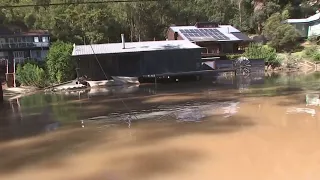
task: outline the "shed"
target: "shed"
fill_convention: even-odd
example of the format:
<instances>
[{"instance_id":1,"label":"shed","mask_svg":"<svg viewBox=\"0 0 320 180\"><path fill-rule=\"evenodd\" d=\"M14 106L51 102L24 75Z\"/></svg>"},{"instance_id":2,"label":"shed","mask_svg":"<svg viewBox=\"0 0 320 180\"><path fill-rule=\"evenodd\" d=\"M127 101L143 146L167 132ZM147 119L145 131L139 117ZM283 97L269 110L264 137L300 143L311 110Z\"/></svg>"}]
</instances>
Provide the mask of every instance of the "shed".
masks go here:
<instances>
[{"instance_id":1,"label":"shed","mask_svg":"<svg viewBox=\"0 0 320 180\"><path fill-rule=\"evenodd\" d=\"M86 76L92 80L101 80L106 79L105 75L112 76L116 76L139 77L149 75L168 73L176 73L201 70L201 47L197 46L197 45L186 40L178 40L176 41L153 41L137 42L115 43L104 44L82 45L74 45L72 56L77 59L78 73L79 76Z\"/></svg>"},{"instance_id":2,"label":"shed","mask_svg":"<svg viewBox=\"0 0 320 180\"><path fill-rule=\"evenodd\" d=\"M320 34L320 13L318 13L314 15L307 18L299 19L288 19L283 22L288 23L294 26L298 31L303 38L308 38L314 36L319 36Z\"/></svg>"}]
</instances>

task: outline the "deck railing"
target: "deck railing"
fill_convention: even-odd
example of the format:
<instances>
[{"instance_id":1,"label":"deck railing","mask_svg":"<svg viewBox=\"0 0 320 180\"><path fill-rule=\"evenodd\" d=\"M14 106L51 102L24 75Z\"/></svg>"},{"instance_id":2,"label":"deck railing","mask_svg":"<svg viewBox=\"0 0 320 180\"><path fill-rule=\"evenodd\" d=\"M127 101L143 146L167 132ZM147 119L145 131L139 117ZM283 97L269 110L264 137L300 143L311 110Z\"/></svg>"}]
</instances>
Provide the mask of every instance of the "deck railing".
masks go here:
<instances>
[{"instance_id":1,"label":"deck railing","mask_svg":"<svg viewBox=\"0 0 320 180\"><path fill-rule=\"evenodd\" d=\"M26 48L32 48L41 47L39 48L44 47L49 47L49 42L13 42L11 43L0 43L0 49L9 49Z\"/></svg>"}]
</instances>

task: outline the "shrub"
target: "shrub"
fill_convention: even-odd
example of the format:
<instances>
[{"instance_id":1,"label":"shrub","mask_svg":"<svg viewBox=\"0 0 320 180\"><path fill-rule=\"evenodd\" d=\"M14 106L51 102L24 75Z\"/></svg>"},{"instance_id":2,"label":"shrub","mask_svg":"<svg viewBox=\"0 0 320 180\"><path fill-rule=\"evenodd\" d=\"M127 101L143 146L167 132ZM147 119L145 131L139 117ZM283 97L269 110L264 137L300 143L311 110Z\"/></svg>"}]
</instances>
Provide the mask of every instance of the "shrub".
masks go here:
<instances>
[{"instance_id":1,"label":"shrub","mask_svg":"<svg viewBox=\"0 0 320 180\"><path fill-rule=\"evenodd\" d=\"M269 40L269 45L274 48L278 50L292 49L296 45L296 41L298 41L301 36L297 30L291 25L286 23L282 23L283 19L284 21L286 17L279 13L276 13L269 17L266 23L264 28L263 33Z\"/></svg>"},{"instance_id":2,"label":"shrub","mask_svg":"<svg viewBox=\"0 0 320 180\"><path fill-rule=\"evenodd\" d=\"M320 52L316 52L316 53L312 55L312 60L316 62L320 62Z\"/></svg>"},{"instance_id":3,"label":"shrub","mask_svg":"<svg viewBox=\"0 0 320 180\"><path fill-rule=\"evenodd\" d=\"M308 41L312 42L313 43L318 43L319 39L318 41L318 36L313 35L309 37L308 36Z\"/></svg>"},{"instance_id":4,"label":"shrub","mask_svg":"<svg viewBox=\"0 0 320 180\"><path fill-rule=\"evenodd\" d=\"M46 87L49 83L47 80L46 72L42 68L35 64L31 63L27 62L29 63L19 64L18 63L16 75L17 75L17 80L22 84L28 86L33 86L41 88Z\"/></svg>"},{"instance_id":5,"label":"shrub","mask_svg":"<svg viewBox=\"0 0 320 180\"><path fill-rule=\"evenodd\" d=\"M240 54L229 54L231 55L227 55L227 59L231 59L230 60L241 58L240 57L244 55Z\"/></svg>"},{"instance_id":6,"label":"shrub","mask_svg":"<svg viewBox=\"0 0 320 180\"><path fill-rule=\"evenodd\" d=\"M299 61L301 61L301 58L298 56L290 54L286 54L285 57L284 61L283 59L283 65L284 63L285 67L290 68L297 68L299 65Z\"/></svg>"},{"instance_id":7,"label":"shrub","mask_svg":"<svg viewBox=\"0 0 320 180\"><path fill-rule=\"evenodd\" d=\"M309 46L311 47L307 47L304 51L304 55L309 58L311 57L318 52L318 48L315 46Z\"/></svg>"},{"instance_id":8,"label":"shrub","mask_svg":"<svg viewBox=\"0 0 320 180\"><path fill-rule=\"evenodd\" d=\"M53 82L57 82L59 83L67 81L73 79L75 75L75 64L71 57L72 50L73 48L72 44L59 41L53 43L48 53L46 63L48 72L50 79Z\"/></svg>"},{"instance_id":9,"label":"shrub","mask_svg":"<svg viewBox=\"0 0 320 180\"><path fill-rule=\"evenodd\" d=\"M278 58L277 54L275 49L266 45L259 44L255 43L251 43L245 50L244 56L250 59L264 59L267 65L275 67L280 65L281 63L281 58Z\"/></svg>"}]
</instances>

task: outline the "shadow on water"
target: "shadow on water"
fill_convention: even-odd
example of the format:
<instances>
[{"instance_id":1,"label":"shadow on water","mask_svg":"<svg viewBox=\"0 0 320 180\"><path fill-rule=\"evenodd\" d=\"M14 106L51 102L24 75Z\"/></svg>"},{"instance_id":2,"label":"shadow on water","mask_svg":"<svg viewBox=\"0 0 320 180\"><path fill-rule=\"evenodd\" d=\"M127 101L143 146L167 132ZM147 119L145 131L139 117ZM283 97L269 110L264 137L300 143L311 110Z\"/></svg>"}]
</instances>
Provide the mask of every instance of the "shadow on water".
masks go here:
<instances>
[{"instance_id":1,"label":"shadow on water","mask_svg":"<svg viewBox=\"0 0 320 180\"><path fill-rule=\"evenodd\" d=\"M127 133L128 138L134 136L134 141L126 142L121 142L115 143L118 139L114 132L125 128L123 133L131 131L124 127L120 127L113 129L108 129L98 131L96 128L85 128L61 131L48 136L44 136L40 138L35 138L24 141L16 141L7 143L5 146L0 144L0 156L2 157L0 163L0 173L11 173L27 166L43 163L50 162L44 165L51 168L63 166L60 161L55 159L69 156L80 151L84 151L89 148L101 145L103 145L105 150L114 150L126 147L139 147L150 144L155 145L161 141L168 140L176 137L194 134L211 134L230 133L241 130L247 127L255 125L250 119L243 117L231 117L226 119L218 115L205 118L202 123L168 122L164 122L158 123L153 121L144 123L137 121L134 126L136 133ZM165 152L160 151L149 154L141 154L138 156L122 157L134 161L140 156L144 162L140 160L136 166L136 171L140 168L144 168L145 163L155 163L152 167L152 172L159 171L166 171L169 169L163 167L163 158L152 157L157 154L160 155ZM175 150L163 157L171 157L179 153L178 157L185 158L189 161L192 160L192 152L187 150ZM179 162L176 158L177 163L167 164L167 166L177 167ZM114 162L120 163L119 159L115 159ZM138 173L141 175L148 175L146 174Z\"/></svg>"}]
</instances>

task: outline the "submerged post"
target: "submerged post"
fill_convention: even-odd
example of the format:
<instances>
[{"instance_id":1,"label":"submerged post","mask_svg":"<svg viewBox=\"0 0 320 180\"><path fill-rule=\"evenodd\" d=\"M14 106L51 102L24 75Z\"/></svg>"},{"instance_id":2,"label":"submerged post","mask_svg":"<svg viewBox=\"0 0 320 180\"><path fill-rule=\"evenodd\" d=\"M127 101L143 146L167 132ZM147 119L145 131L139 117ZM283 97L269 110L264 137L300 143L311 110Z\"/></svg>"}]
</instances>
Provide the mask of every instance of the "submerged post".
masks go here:
<instances>
[{"instance_id":1,"label":"submerged post","mask_svg":"<svg viewBox=\"0 0 320 180\"><path fill-rule=\"evenodd\" d=\"M2 82L0 82L0 103L3 102L4 98L4 96L2 86Z\"/></svg>"},{"instance_id":2,"label":"submerged post","mask_svg":"<svg viewBox=\"0 0 320 180\"><path fill-rule=\"evenodd\" d=\"M14 87L16 87L16 61L17 60L13 59L14 63L13 64L13 82L14 80L13 84L14 82Z\"/></svg>"}]
</instances>

